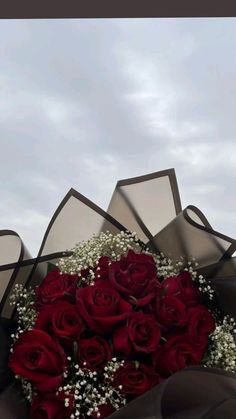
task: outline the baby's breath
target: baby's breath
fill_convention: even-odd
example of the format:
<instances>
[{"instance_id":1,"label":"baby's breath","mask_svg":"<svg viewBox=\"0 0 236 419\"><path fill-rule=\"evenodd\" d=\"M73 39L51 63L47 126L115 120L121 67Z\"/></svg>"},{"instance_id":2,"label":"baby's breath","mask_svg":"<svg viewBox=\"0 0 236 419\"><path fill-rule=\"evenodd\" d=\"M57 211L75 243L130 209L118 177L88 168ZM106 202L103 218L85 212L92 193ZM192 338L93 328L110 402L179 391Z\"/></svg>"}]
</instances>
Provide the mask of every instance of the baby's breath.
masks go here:
<instances>
[{"instance_id":1,"label":"baby's breath","mask_svg":"<svg viewBox=\"0 0 236 419\"><path fill-rule=\"evenodd\" d=\"M236 324L233 318L228 317L230 316L225 316L221 324L217 325L214 332L210 335L210 342L208 351L205 357L204 365L208 367L212 367L219 368L223 369L227 371L236 372L236 346L235 342L236 336Z\"/></svg>"},{"instance_id":2,"label":"baby's breath","mask_svg":"<svg viewBox=\"0 0 236 419\"><path fill-rule=\"evenodd\" d=\"M108 231L94 236L89 240L78 244L72 249L73 254L67 258L61 258L57 265L61 271L61 272L71 274L79 274L79 285L83 285L84 282L88 285L93 284L94 280L94 270L97 266L101 257L105 256L109 257L112 261L118 260L128 252L129 249L139 253L143 253L151 255L155 261L157 266L158 276L161 279L171 276L177 275L181 270L185 270L189 272L192 278L192 280L196 282L201 292L206 295L212 300L214 295L214 291L209 282L202 276L198 276L196 269L198 265L194 258L186 264L184 257L178 261L173 261L162 253L155 253L150 251L145 245L141 245L136 234L122 231L115 235ZM89 273L86 273L86 277L83 277L82 272L89 269Z\"/></svg>"},{"instance_id":3,"label":"baby's breath","mask_svg":"<svg viewBox=\"0 0 236 419\"><path fill-rule=\"evenodd\" d=\"M16 307L18 326L16 332L11 336L14 341L18 339L20 334L24 332L25 330L29 330L33 328L35 324L37 313L34 307L35 297L35 291L30 288L26 289L20 284L16 284L12 293L10 297L10 305Z\"/></svg>"},{"instance_id":4,"label":"baby's breath","mask_svg":"<svg viewBox=\"0 0 236 419\"><path fill-rule=\"evenodd\" d=\"M197 273L197 269L198 265L194 258L187 262L187 267L183 257L178 261L173 261L169 258L165 257L166 256L162 253L158 254L152 254L152 255L156 261L157 265L158 272L158 276L164 279L171 276L176 276L182 271L188 272L191 276L192 281L196 284L202 294L205 295L211 302L214 298L215 292L210 282L205 278Z\"/></svg>"},{"instance_id":5,"label":"baby's breath","mask_svg":"<svg viewBox=\"0 0 236 419\"><path fill-rule=\"evenodd\" d=\"M86 368L86 362L82 367L77 364L71 364L69 368L64 375L64 382L59 388L57 394L62 393L65 397L65 407L69 407L71 398L73 400L72 404L73 406L73 411L71 414L71 419L90 416L95 413L98 419L100 417L99 408L101 405L110 404L117 410L121 407L126 404L126 399L117 389L112 388L112 378L117 369L123 365L123 361L118 361L114 358L106 364L103 371L97 372Z\"/></svg>"},{"instance_id":6,"label":"baby's breath","mask_svg":"<svg viewBox=\"0 0 236 419\"><path fill-rule=\"evenodd\" d=\"M118 260L131 249L139 253L142 249L136 234L122 231L114 236L108 231L105 233L101 232L98 236L94 235L89 241L78 243L72 250L74 254L66 258L61 258L57 265L62 272L70 274L80 273L83 270L90 268L95 268L98 264L99 260L102 256L106 256L113 260Z\"/></svg>"},{"instance_id":7,"label":"baby's breath","mask_svg":"<svg viewBox=\"0 0 236 419\"><path fill-rule=\"evenodd\" d=\"M28 381L24 379L23 378L18 376L18 378L21 382L22 390L27 400L31 403L36 393L34 391L32 384Z\"/></svg>"}]
</instances>

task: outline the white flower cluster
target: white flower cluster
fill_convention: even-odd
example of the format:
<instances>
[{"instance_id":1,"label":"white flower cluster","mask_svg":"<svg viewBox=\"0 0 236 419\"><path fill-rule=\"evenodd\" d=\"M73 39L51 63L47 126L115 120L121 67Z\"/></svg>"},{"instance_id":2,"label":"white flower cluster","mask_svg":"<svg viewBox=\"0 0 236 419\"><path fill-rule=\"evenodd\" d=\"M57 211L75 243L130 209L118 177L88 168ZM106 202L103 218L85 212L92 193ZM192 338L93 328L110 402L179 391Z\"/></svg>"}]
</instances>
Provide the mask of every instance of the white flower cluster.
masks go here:
<instances>
[{"instance_id":1,"label":"white flower cluster","mask_svg":"<svg viewBox=\"0 0 236 419\"><path fill-rule=\"evenodd\" d=\"M112 260L118 260L130 250L151 255L154 259L157 265L158 277L163 278L176 275L182 270L188 271L191 275L192 279L198 286L201 293L206 295L212 301L214 297L214 290L211 285L202 275L198 275L196 271L198 264L194 258L186 264L184 257L179 261L173 261L169 258L165 256L162 252L158 253L151 252L144 244L142 245L138 238L136 233L131 233L122 231L115 236L108 231L105 233L101 232L98 236L94 235L90 240L77 244L72 250L74 254L66 258L61 258L57 264L58 267L62 273L74 274L78 274L80 279L81 285L85 283L88 285L94 282L94 269L98 264L99 259L103 256L107 256ZM81 271L87 270L85 269L89 269L89 273L86 278L81 275Z\"/></svg>"},{"instance_id":2,"label":"white flower cluster","mask_svg":"<svg viewBox=\"0 0 236 419\"><path fill-rule=\"evenodd\" d=\"M197 273L195 279L198 284L198 287L202 294L203 294L207 295L210 300L213 300L215 295L215 291L212 287L210 282L205 279L202 275L197 275Z\"/></svg>"},{"instance_id":3,"label":"white flower cluster","mask_svg":"<svg viewBox=\"0 0 236 419\"><path fill-rule=\"evenodd\" d=\"M37 314L36 310L32 307L35 301L35 293L31 288L25 290L21 284L16 284L12 293L10 297L10 305L16 307L18 325L17 329L15 333L11 335L14 341L19 338L19 334L24 332L25 330L29 330L33 328L36 320Z\"/></svg>"},{"instance_id":4,"label":"white flower cluster","mask_svg":"<svg viewBox=\"0 0 236 419\"><path fill-rule=\"evenodd\" d=\"M34 392L32 384L28 381L19 376L16 376L16 378L20 380L22 388L22 390L27 400L31 403L33 398L36 393Z\"/></svg>"},{"instance_id":5,"label":"white flower cluster","mask_svg":"<svg viewBox=\"0 0 236 419\"><path fill-rule=\"evenodd\" d=\"M211 334L210 339L209 349L206 355L205 359L204 366L209 367L219 368L223 369L227 371L236 372L236 346L235 342L236 338L236 324L233 318L228 317L230 316L225 316L221 324L217 325L215 331Z\"/></svg>"},{"instance_id":6,"label":"white flower cluster","mask_svg":"<svg viewBox=\"0 0 236 419\"><path fill-rule=\"evenodd\" d=\"M105 233L101 233L97 236L94 235L90 240L77 244L72 250L74 254L66 258L61 258L57 265L62 272L70 274L80 273L80 271L89 268L95 268L97 265L99 260L102 256L106 256L113 260L117 260L130 249L138 252L142 251L140 244L137 237L136 233L130 233L122 231L114 236L108 231Z\"/></svg>"},{"instance_id":7,"label":"white flower cluster","mask_svg":"<svg viewBox=\"0 0 236 419\"><path fill-rule=\"evenodd\" d=\"M123 365L124 361L118 361L115 357L110 361L109 361L102 372L92 371L86 368L86 363L84 363L83 368L76 364L72 364L64 374L65 384L60 386L56 394L59 395L61 392L65 398L65 407L73 406L73 412L69 418L73 419L96 414L97 418L100 418L99 406L106 404L111 404L116 411L121 407L126 404L126 400L124 396L120 394L119 389L112 388L112 381L114 373ZM70 356L67 361L71 361Z\"/></svg>"}]
</instances>

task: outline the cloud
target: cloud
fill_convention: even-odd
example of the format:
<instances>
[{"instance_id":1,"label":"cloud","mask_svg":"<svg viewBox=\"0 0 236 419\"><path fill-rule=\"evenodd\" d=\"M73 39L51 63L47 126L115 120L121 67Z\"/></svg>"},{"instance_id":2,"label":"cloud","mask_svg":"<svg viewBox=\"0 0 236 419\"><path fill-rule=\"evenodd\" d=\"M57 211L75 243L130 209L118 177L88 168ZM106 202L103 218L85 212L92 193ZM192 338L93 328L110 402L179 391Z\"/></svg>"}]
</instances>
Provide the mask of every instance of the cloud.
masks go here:
<instances>
[{"instance_id":1,"label":"cloud","mask_svg":"<svg viewBox=\"0 0 236 419\"><path fill-rule=\"evenodd\" d=\"M1 139L0 172L1 185L0 228L9 228L17 230L32 253L36 254L46 227L55 209L69 189L73 187L106 209L117 180L175 166L184 207L191 202L201 208L215 227L232 236L236 236L236 223L232 214L236 199L233 192L235 180L235 151L236 60L234 55L236 34L234 19L127 19L73 20L38 20L0 21L1 53L0 84L0 129Z\"/></svg>"}]
</instances>

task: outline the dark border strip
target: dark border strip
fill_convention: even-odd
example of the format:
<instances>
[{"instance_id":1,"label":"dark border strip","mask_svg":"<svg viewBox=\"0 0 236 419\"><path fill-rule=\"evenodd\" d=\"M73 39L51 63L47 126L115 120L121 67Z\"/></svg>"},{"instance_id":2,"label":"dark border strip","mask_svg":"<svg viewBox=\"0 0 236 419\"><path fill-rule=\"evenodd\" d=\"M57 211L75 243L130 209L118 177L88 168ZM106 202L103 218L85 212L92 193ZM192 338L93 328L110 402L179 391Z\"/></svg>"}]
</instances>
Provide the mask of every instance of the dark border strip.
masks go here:
<instances>
[{"instance_id":1,"label":"dark border strip","mask_svg":"<svg viewBox=\"0 0 236 419\"><path fill-rule=\"evenodd\" d=\"M182 210L182 208L180 196L178 186L176 175L174 169L170 169L170 173L169 177L170 181L170 184L172 191L177 216Z\"/></svg>"},{"instance_id":2,"label":"dark border strip","mask_svg":"<svg viewBox=\"0 0 236 419\"><path fill-rule=\"evenodd\" d=\"M6 229L2 229L4 230L0 230L0 236L11 235L12 235L16 236L20 238L20 236L15 231Z\"/></svg>"},{"instance_id":3,"label":"dark border strip","mask_svg":"<svg viewBox=\"0 0 236 419\"><path fill-rule=\"evenodd\" d=\"M64 252L59 252L53 253L46 255L34 258L23 260L19 262L12 263L3 265L0 265L0 272L8 270L13 269L20 267L23 267L32 265L36 263L39 263L51 260L58 258L62 258L71 256L74 253L71 251L68 251Z\"/></svg>"},{"instance_id":4,"label":"dark border strip","mask_svg":"<svg viewBox=\"0 0 236 419\"><path fill-rule=\"evenodd\" d=\"M173 168L169 168L171 169L167 169L160 171L153 172L145 175L142 175L135 177L124 179L117 181L117 185L115 186L124 186L133 184L140 183L150 180L165 176L170 176L171 173L175 172Z\"/></svg>"},{"instance_id":5,"label":"dark border strip","mask_svg":"<svg viewBox=\"0 0 236 419\"><path fill-rule=\"evenodd\" d=\"M236 16L236 7L234 1L225 1L215 0L213 3L212 0L198 1L180 0L176 1L170 0L135 0L121 1L101 0L97 1L91 0L86 0L82 1L74 0L67 1L63 0L51 0L47 2L43 1L21 0L9 0L1 2L0 15L4 19L40 18L130 18L167 17L221 17Z\"/></svg>"}]
</instances>

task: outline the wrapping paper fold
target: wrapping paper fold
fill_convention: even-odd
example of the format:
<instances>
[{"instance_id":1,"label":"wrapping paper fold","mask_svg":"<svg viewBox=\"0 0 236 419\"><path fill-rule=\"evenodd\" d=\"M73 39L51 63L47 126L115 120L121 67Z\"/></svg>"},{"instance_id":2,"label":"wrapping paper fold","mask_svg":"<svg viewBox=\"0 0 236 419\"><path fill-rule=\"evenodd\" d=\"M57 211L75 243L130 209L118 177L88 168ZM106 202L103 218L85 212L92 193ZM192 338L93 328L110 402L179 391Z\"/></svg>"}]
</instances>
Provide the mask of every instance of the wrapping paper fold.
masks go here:
<instances>
[{"instance_id":1,"label":"wrapping paper fold","mask_svg":"<svg viewBox=\"0 0 236 419\"><path fill-rule=\"evenodd\" d=\"M228 419L235 419L236 397L236 384L235 375L214 369L200 368L196 367L194 368L188 368L173 375L162 384L154 388L119 411L110 416L110 419L129 419L132 417L136 419L199 419L222 419L223 416Z\"/></svg>"},{"instance_id":2,"label":"wrapping paper fold","mask_svg":"<svg viewBox=\"0 0 236 419\"><path fill-rule=\"evenodd\" d=\"M182 210L175 173L173 168L141 177L119 181L112 196L107 213L72 188L56 210L45 233L37 258L33 259L17 233L9 230L0 231L0 312L1 316L0 333L3 337L1 349L0 382L6 368L6 361L9 348L8 341L12 322L3 319L14 319L14 310L9 304L9 297L15 284L20 283L26 286L39 284L45 275L48 261L55 262L61 257L66 257L77 242L90 239L92 235L108 230L114 234L122 230L135 231L140 240L156 251L161 251L174 260L182 258L185 262L193 256L199 264L199 271L214 283L220 295L220 304L224 312L236 316L236 258L232 257L236 247L235 240L215 231L199 209L191 205ZM235 417L236 405L236 375L199 367L180 371L161 384L112 415L110 419L124 419L132 417L138 419L221 418L223 414L230 419ZM0 389L0 417L10 419L26 419L27 415L22 398L15 385L6 386L7 382Z\"/></svg>"}]
</instances>

